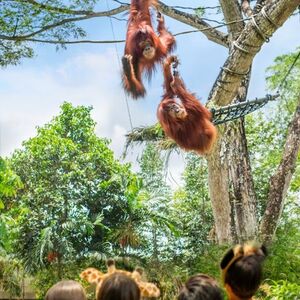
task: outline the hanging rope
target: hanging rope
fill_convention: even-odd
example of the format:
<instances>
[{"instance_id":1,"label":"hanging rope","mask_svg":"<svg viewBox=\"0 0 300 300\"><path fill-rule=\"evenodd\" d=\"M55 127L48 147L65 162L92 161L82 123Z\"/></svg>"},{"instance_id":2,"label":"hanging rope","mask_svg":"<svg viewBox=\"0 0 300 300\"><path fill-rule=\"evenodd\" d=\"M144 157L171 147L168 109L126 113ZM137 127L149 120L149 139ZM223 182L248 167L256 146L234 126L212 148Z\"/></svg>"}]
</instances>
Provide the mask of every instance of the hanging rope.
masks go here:
<instances>
[{"instance_id":1,"label":"hanging rope","mask_svg":"<svg viewBox=\"0 0 300 300\"><path fill-rule=\"evenodd\" d=\"M124 91L125 100L128 116L131 129L132 130L133 130L133 126L131 114L129 106L127 94ZM116 43L115 45L115 49L118 62L120 73L122 69L121 67L120 60L120 59ZM116 41L115 34L111 17L109 17L111 29L114 41ZM108 5L108 0L106 0L107 9L110 10L109 3Z\"/></svg>"},{"instance_id":2,"label":"hanging rope","mask_svg":"<svg viewBox=\"0 0 300 300\"><path fill-rule=\"evenodd\" d=\"M270 101L277 100L275 99L279 97L279 93L275 95L267 95L263 98L258 98L254 100L238 103L222 107L218 109L211 109L212 116L212 120L215 125L221 124L238 119L242 117L259 109L265 105Z\"/></svg>"}]
</instances>

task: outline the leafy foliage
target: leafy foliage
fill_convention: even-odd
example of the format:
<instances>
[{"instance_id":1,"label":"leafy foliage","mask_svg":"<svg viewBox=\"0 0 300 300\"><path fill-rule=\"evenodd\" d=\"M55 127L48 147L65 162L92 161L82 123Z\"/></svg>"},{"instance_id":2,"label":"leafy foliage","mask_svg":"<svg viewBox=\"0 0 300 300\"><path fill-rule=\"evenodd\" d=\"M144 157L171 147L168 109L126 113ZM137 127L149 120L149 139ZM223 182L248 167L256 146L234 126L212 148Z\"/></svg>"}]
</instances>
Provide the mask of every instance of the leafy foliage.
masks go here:
<instances>
[{"instance_id":1,"label":"leafy foliage","mask_svg":"<svg viewBox=\"0 0 300 300\"><path fill-rule=\"evenodd\" d=\"M141 234L147 242L147 250L148 254L147 256L157 264L161 260L165 259L168 254L168 245L172 237L176 232L175 225L169 216L170 212L170 206L171 196L170 189L165 182L164 167L164 163L161 157L161 155L154 143L148 143L144 150L141 158L139 161L141 171L140 171L139 175L142 179L143 185L140 190L140 194L143 198L144 207L147 209L147 217L141 228Z\"/></svg>"},{"instance_id":2,"label":"leafy foliage","mask_svg":"<svg viewBox=\"0 0 300 300\"><path fill-rule=\"evenodd\" d=\"M97 137L94 132L95 123L90 116L91 108L81 107L74 108L70 103L63 103L61 114L43 127L39 128L37 136L23 143L24 148L15 152L11 160L15 171L21 178L24 183L24 189L15 197L15 205L24 208L25 212L19 222L20 230L17 245L19 257L22 258L28 270L34 271L42 267L46 267L57 260L59 269L62 264L66 264L82 257L93 251L106 252L111 250L107 232L113 228L117 228L124 220L128 204L125 193L132 177L128 165L122 165L114 160L112 151L108 147L108 141ZM122 181L126 178L126 184Z\"/></svg>"},{"instance_id":3,"label":"leafy foliage","mask_svg":"<svg viewBox=\"0 0 300 300\"><path fill-rule=\"evenodd\" d=\"M300 252L299 247L300 233L299 229L300 225L299 215L300 211L296 201L292 200L286 204L280 224L279 229L278 227L276 238L270 250L269 256L265 264L265 277L276 281L285 280L291 283L298 283L300 279L300 263L299 258Z\"/></svg>"},{"instance_id":4,"label":"leafy foliage","mask_svg":"<svg viewBox=\"0 0 300 300\"><path fill-rule=\"evenodd\" d=\"M13 257L5 256L7 257L0 256L0 283L2 286L3 290L9 294L11 296L13 296L20 297L21 293L21 284L23 276L23 271L22 266L18 260L14 259L11 258Z\"/></svg>"},{"instance_id":5,"label":"leafy foliage","mask_svg":"<svg viewBox=\"0 0 300 300\"><path fill-rule=\"evenodd\" d=\"M24 38L29 38L33 37L37 39L42 39L53 38L60 41L67 40L70 38L77 38L85 36L85 31L73 22L64 22L63 20L74 17L72 10L82 10L91 11L95 3L95 0L80 0L68 1L68 6L61 1L55 0L44 2L12 0L14 1L0 1L0 34L7 38L0 41L0 66L19 63L22 58L30 58L34 56L34 51L32 47L28 46L28 42L24 42ZM9 40L10 37L19 37L15 40ZM61 26L54 26L58 24Z\"/></svg>"},{"instance_id":6,"label":"leafy foliage","mask_svg":"<svg viewBox=\"0 0 300 300\"><path fill-rule=\"evenodd\" d=\"M213 233L213 221L212 210L209 198L207 177L208 177L206 161L202 158L195 154L188 154L186 160L186 167L183 175L184 183L184 188L176 192L174 205L176 217L180 223L182 241L181 242L183 254L182 260L192 261L201 254L205 250L207 245L211 242L209 239L213 240L213 236L209 237L210 230Z\"/></svg>"},{"instance_id":7,"label":"leafy foliage","mask_svg":"<svg viewBox=\"0 0 300 300\"><path fill-rule=\"evenodd\" d=\"M0 200L4 198L2 197L7 197L15 195L18 189L22 187L22 184L19 177L14 173L8 165L6 161L0 157ZM0 209L4 208L2 201L0 205Z\"/></svg>"},{"instance_id":8,"label":"leafy foliage","mask_svg":"<svg viewBox=\"0 0 300 300\"><path fill-rule=\"evenodd\" d=\"M14 196L17 192L18 189L22 188L22 183L20 179L11 169L6 161L0 157L0 213L1 211L0 218L0 255L1 252L6 254L7 251L10 251L14 237L15 232L14 227L15 223L13 218L11 218L9 214L7 214L5 209L6 199L8 197Z\"/></svg>"},{"instance_id":9,"label":"leafy foliage","mask_svg":"<svg viewBox=\"0 0 300 300\"><path fill-rule=\"evenodd\" d=\"M271 281L269 288L270 293L265 299L269 300L276 299L281 299L292 300L297 299L298 296L299 298L300 292L300 288L299 284L293 283L289 283L289 282L285 280L280 280L282 281Z\"/></svg>"},{"instance_id":10,"label":"leafy foliage","mask_svg":"<svg viewBox=\"0 0 300 300\"><path fill-rule=\"evenodd\" d=\"M295 110L300 91L300 59L298 59L288 77L286 76L299 51L280 56L275 59L274 65L268 68L267 82L269 89L273 91L280 87L280 99L274 105L270 106L265 114L260 112L252 115L247 115L246 122L247 137L252 168L258 202L258 214L260 218L265 209L270 177L275 171L280 161L287 134L289 123ZM300 186L300 165L298 162L296 168L291 184L290 193L298 193ZM300 162L300 154L297 161Z\"/></svg>"}]
</instances>

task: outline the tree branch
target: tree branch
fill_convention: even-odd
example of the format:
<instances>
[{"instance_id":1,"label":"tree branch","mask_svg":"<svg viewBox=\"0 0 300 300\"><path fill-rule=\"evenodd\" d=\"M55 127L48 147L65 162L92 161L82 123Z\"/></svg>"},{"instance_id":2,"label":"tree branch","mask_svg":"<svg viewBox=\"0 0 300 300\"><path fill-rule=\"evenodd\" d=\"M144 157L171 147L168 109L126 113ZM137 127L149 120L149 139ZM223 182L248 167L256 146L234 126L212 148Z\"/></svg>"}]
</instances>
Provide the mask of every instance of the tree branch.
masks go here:
<instances>
[{"instance_id":1,"label":"tree branch","mask_svg":"<svg viewBox=\"0 0 300 300\"><path fill-rule=\"evenodd\" d=\"M229 24L227 27L228 27L228 31L230 35L232 40L235 40L244 27L244 22L237 22L231 23L234 21L239 20L243 20L243 17L241 12L241 8L237 0L220 0L220 2L224 16L225 22Z\"/></svg>"},{"instance_id":2,"label":"tree branch","mask_svg":"<svg viewBox=\"0 0 300 300\"><path fill-rule=\"evenodd\" d=\"M163 2L159 1L159 9L166 15L183 23L191 26L198 29L205 34L208 39L217 43L223 46L228 47L228 44L227 35L219 31L212 27L206 22L200 18L194 15L183 12L170 7L170 6L165 5Z\"/></svg>"},{"instance_id":3,"label":"tree branch","mask_svg":"<svg viewBox=\"0 0 300 300\"><path fill-rule=\"evenodd\" d=\"M261 12L255 16L255 22L248 22L244 29L235 43L232 51L224 64L220 73L210 93L209 98L210 104L222 106L227 105L233 100L236 95L242 79L249 69L255 56L259 51L264 42L266 37L270 37L274 33L278 27L282 26L287 19L299 5L299 0L272 0L271 3L265 6L264 12ZM274 23L278 26L274 27L273 23ZM266 14L268 18L265 17Z\"/></svg>"},{"instance_id":4,"label":"tree branch","mask_svg":"<svg viewBox=\"0 0 300 300\"><path fill-rule=\"evenodd\" d=\"M129 6L128 5L126 6L121 6L117 8L108 11L91 13L87 15L80 17L67 18L49 25L47 25L36 31L29 34L18 36L17 35L17 40L22 41L32 37L41 33L60 26L64 25L68 23L80 21L98 17L111 16L125 11L128 10ZM6 39L11 40L16 40L14 37L6 37ZM4 35L1 36L4 37Z\"/></svg>"},{"instance_id":5,"label":"tree branch","mask_svg":"<svg viewBox=\"0 0 300 300\"><path fill-rule=\"evenodd\" d=\"M168 6L171 7L175 9L193 10L199 9L197 8L199 7L194 7L182 6ZM203 8L205 10L213 10L218 9L221 7L219 6L207 6L203 7L200 8Z\"/></svg>"},{"instance_id":6,"label":"tree branch","mask_svg":"<svg viewBox=\"0 0 300 300\"><path fill-rule=\"evenodd\" d=\"M68 44L108 44L123 43L126 41L124 40L81 40L69 41L51 40L37 39L31 38L27 38L23 41L42 43L47 44L59 44L63 45ZM1 40L1 36L0 34L0 38Z\"/></svg>"},{"instance_id":7,"label":"tree branch","mask_svg":"<svg viewBox=\"0 0 300 300\"><path fill-rule=\"evenodd\" d=\"M289 127L289 132L286 141L282 158L280 163L275 173L270 180L270 190L268 196L267 206L260 227L260 233L264 242L270 242L274 234L275 234L279 218L282 212L284 202L291 179L295 169L298 155L300 148L300 96L295 114Z\"/></svg>"},{"instance_id":8,"label":"tree branch","mask_svg":"<svg viewBox=\"0 0 300 300\"><path fill-rule=\"evenodd\" d=\"M13 36L1 35L0 33L0 40L18 41L23 40L21 41L34 42L42 43L55 44L78 44L82 43L101 44L124 43L125 42L125 40L76 40L72 41L62 40L52 40L33 38L29 37L29 38L22 36ZM194 33L198 33L201 31L197 30L192 30L190 31L179 32L174 34L173 35L173 36L177 36L189 34ZM222 26L226 26L224 25L219 25ZM209 30L209 28L206 29Z\"/></svg>"},{"instance_id":9,"label":"tree branch","mask_svg":"<svg viewBox=\"0 0 300 300\"><path fill-rule=\"evenodd\" d=\"M31 33L20 36L17 37L19 41L28 39L49 30L72 22L76 22L93 18L100 17L116 15L129 9L129 4L123 4L119 7L108 11L100 12L87 11L81 10L77 11L66 8L61 8L39 3L34 0L19 0L18 2L28 3L37 7L41 9L46 10L58 12L63 14L82 15L78 17L67 18L49 25L43 27L38 30ZM228 47L227 39L227 35L217 30L206 22L197 16L179 11L168 6L161 2L159 2L159 7L162 12L170 17L175 19L186 24L196 28L203 32L208 38L213 41L224 46ZM6 39L12 39L7 37Z\"/></svg>"},{"instance_id":10,"label":"tree branch","mask_svg":"<svg viewBox=\"0 0 300 300\"><path fill-rule=\"evenodd\" d=\"M242 0L241 6L242 10L245 15L245 16L250 17L253 15L253 12L251 7L250 4L249 0Z\"/></svg>"},{"instance_id":11,"label":"tree branch","mask_svg":"<svg viewBox=\"0 0 300 300\"><path fill-rule=\"evenodd\" d=\"M28 3L32 5L37 8L44 10L56 12L64 14L81 15L89 15L94 13L93 11L79 10L74 10L67 8L54 7L50 5L39 3L34 0L16 0L16 2L24 3Z\"/></svg>"}]
</instances>

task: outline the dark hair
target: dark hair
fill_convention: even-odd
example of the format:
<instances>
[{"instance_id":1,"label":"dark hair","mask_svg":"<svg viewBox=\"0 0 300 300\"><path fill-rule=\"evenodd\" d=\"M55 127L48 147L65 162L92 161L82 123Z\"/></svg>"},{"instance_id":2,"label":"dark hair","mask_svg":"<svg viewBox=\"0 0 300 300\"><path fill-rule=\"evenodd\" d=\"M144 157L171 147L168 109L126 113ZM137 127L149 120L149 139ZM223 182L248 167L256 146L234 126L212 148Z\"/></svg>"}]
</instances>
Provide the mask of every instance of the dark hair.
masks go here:
<instances>
[{"instance_id":1,"label":"dark hair","mask_svg":"<svg viewBox=\"0 0 300 300\"><path fill-rule=\"evenodd\" d=\"M254 255L245 256L241 257L232 264L228 269L225 276L224 280L225 284L229 285L235 295L242 299L249 299L255 294L259 287L262 277L262 262L265 257L252 254Z\"/></svg>"},{"instance_id":2,"label":"dark hair","mask_svg":"<svg viewBox=\"0 0 300 300\"><path fill-rule=\"evenodd\" d=\"M222 292L217 283L216 280L211 277L204 274L200 274L190 277L180 291L178 296L178 300L223 300Z\"/></svg>"},{"instance_id":3,"label":"dark hair","mask_svg":"<svg viewBox=\"0 0 300 300\"><path fill-rule=\"evenodd\" d=\"M45 298L45 300L86 300L86 295L84 290L80 283L77 282L72 280L64 280L57 283L50 288L47 292Z\"/></svg>"},{"instance_id":4,"label":"dark hair","mask_svg":"<svg viewBox=\"0 0 300 300\"><path fill-rule=\"evenodd\" d=\"M124 274L116 272L111 275L104 280L97 294L97 300L140 300L140 290L138 286L135 281L128 276Z\"/></svg>"}]
</instances>

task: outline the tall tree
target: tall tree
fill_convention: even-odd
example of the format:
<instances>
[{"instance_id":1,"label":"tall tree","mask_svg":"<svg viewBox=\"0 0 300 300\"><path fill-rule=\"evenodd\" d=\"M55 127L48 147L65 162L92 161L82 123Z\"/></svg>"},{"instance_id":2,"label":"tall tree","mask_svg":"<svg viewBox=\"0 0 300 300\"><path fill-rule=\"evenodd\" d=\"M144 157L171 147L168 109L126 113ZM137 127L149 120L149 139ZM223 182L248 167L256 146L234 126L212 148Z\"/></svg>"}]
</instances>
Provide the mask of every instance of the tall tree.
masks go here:
<instances>
[{"instance_id":1,"label":"tall tree","mask_svg":"<svg viewBox=\"0 0 300 300\"><path fill-rule=\"evenodd\" d=\"M139 174L143 180L143 187L141 191L144 195L144 202L149 212L152 216L147 223L148 223L144 228L151 236L151 241L149 244L153 261L158 265L160 256L163 250L166 238L167 219L169 214L170 190L166 183L164 173L164 163L161 157L161 153L157 149L154 143L148 143L146 146L139 161L140 168L140 172Z\"/></svg>"},{"instance_id":2,"label":"tall tree","mask_svg":"<svg viewBox=\"0 0 300 300\"><path fill-rule=\"evenodd\" d=\"M183 176L184 186L175 192L174 197L174 217L180 225L181 233L178 243L177 256L180 252L180 259L189 262L189 266L193 266L193 261L205 250L213 235L214 229L213 218L208 189L208 178L207 163L205 159L193 153L189 153L186 157L186 167Z\"/></svg>"},{"instance_id":3,"label":"tall tree","mask_svg":"<svg viewBox=\"0 0 300 300\"><path fill-rule=\"evenodd\" d=\"M22 149L15 151L11 159L12 166L24 184L24 188L15 195L15 206L23 208L24 212L19 222L19 236L16 246L20 257L31 271L35 271L52 263L57 263L58 277L62 276L62 269L65 263L79 259L95 251L99 253L108 252L113 252L109 239L108 233L122 224L126 218L126 212L129 204L126 195L126 190L134 177L130 170L130 166L121 164L114 159L113 153L108 147L108 140L95 136L95 124L90 115L91 107L74 107L68 103L64 103L61 107L61 113L49 123L39 128L37 135L24 143ZM118 244L111 241L113 247Z\"/></svg>"},{"instance_id":4,"label":"tall tree","mask_svg":"<svg viewBox=\"0 0 300 300\"><path fill-rule=\"evenodd\" d=\"M7 161L6 161L0 157L0 218L0 256L2 252L5 254L11 250L12 246L12 237L15 233L14 226L15 224L12 218L7 214L10 204L7 200L8 196L9 197L15 196L18 190L22 187L22 183L20 179L12 170L9 166Z\"/></svg>"}]
</instances>

